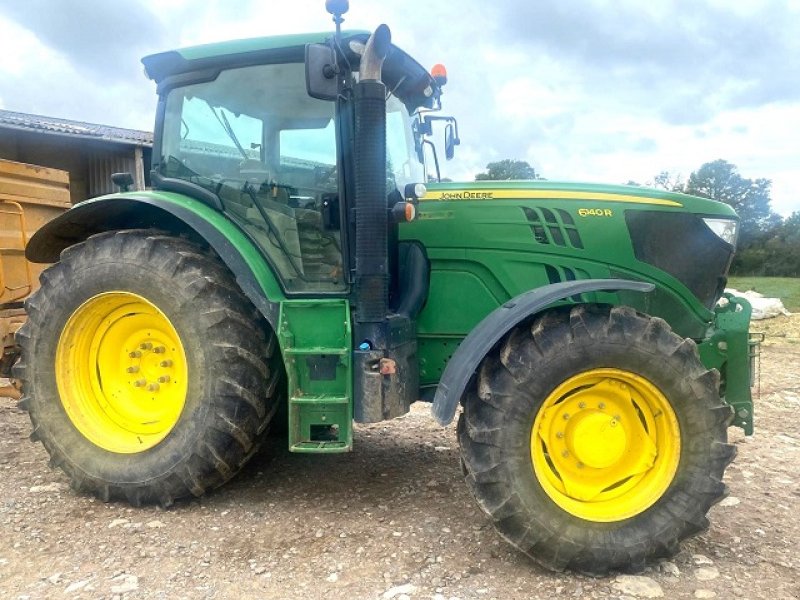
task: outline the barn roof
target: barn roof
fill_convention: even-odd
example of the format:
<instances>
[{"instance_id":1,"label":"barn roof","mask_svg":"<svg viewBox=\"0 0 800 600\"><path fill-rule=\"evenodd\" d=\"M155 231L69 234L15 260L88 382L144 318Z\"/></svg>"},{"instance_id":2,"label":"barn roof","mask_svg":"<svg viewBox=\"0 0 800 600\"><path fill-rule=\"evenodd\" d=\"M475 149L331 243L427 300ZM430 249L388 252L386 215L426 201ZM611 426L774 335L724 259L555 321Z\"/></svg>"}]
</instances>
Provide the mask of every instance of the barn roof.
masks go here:
<instances>
[{"instance_id":1,"label":"barn roof","mask_svg":"<svg viewBox=\"0 0 800 600\"><path fill-rule=\"evenodd\" d=\"M121 128L98 124L4 110L0 110L0 129L10 129L31 131L56 135L98 140L129 145L151 147L153 143L153 132Z\"/></svg>"}]
</instances>

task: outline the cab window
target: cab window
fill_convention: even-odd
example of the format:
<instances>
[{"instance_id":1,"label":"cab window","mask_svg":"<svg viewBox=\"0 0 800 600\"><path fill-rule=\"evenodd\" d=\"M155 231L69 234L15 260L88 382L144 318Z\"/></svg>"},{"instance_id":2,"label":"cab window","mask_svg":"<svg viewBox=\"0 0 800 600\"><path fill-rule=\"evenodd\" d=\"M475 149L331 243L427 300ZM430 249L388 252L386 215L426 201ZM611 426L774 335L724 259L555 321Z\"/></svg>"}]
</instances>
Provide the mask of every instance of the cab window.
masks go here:
<instances>
[{"instance_id":1,"label":"cab window","mask_svg":"<svg viewBox=\"0 0 800 600\"><path fill-rule=\"evenodd\" d=\"M246 231L268 257L289 292L338 292L346 290L338 219L323 218L325 211L338 210L338 176L336 166L336 141L333 103L309 97L306 92L304 65L299 63L247 67L223 71L214 81L195 84L171 90L167 98L160 168L163 177L186 179L211 191L221 199L226 213Z\"/></svg>"}]
</instances>

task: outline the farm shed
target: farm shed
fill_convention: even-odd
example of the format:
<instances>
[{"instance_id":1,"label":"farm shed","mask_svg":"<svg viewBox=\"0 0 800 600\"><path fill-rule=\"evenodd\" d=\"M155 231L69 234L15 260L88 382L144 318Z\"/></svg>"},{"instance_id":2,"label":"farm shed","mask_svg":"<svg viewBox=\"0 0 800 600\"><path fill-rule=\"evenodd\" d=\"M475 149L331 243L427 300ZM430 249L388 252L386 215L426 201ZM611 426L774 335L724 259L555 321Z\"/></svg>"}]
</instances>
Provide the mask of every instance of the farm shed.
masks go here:
<instances>
[{"instance_id":1,"label":"farm shed","mask_svg":"<svg viewBox=\"0 0 800 600\"><path fill-rule=\"evenodd\" d=\"M111 174L117 172L129 172L134 176L134 189L143 189L149 185L149 167L151 160L153 137L151 132L134 130L4 110L0 110L0 159L4 159L68 171L70 175L69 185L72 203L116 191L110 179Z\"/></svg>"}]
</instances>

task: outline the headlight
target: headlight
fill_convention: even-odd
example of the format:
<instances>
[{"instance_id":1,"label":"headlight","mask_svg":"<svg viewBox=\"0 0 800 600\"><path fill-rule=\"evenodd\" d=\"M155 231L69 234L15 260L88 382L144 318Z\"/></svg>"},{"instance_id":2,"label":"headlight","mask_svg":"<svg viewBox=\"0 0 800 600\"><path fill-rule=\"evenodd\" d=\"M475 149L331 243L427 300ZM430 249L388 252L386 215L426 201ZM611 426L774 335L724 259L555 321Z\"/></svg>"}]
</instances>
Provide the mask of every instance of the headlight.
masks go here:
<instances>
[{"instance_id":1,"label":"headlight","mask_svg":"<svg viewBox=\"0 0 800 600\"><path fill-rule=\"evenodd\" d=\"M727 243L735 247L738 233L738 222L730 219L712 218L703 218L704 223L721 239Z\"/></svg>"}]
</instances>

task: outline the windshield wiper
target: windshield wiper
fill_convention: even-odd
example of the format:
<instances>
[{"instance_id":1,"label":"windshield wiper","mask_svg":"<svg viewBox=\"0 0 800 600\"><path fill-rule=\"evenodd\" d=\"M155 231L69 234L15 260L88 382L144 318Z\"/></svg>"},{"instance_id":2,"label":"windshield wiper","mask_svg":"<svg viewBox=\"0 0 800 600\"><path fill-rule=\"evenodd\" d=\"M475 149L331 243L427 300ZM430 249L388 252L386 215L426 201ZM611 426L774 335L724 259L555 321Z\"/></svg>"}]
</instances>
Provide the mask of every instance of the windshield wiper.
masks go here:
<instances>
[{"instance_id":1,"label":"windshield wiper","mask_svg":"<svg viewBox=\"0 0 800 600\"><path fill-rule=\"evenodd\" d=\"M251 159L250 158L239 141L222 107L221 106L219 114L214 107L207 101L206 102L208 106L219 122L223 129L229 137L245 160Z\"/></svg>"}]
</instances>

